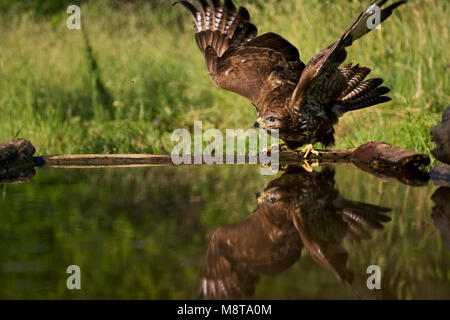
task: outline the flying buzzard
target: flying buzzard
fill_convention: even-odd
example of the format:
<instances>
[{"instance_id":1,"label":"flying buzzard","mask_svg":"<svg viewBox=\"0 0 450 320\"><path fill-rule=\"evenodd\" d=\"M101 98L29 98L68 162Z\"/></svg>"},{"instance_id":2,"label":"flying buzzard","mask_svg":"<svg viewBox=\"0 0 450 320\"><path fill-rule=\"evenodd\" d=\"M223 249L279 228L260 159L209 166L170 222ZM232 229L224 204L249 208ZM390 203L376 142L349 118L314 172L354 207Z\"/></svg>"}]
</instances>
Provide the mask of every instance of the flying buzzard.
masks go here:
<instances>
[{"instance_id":1,"label":"flying buzzard","mask_svg":"<svg viewBox=\"0 0 450 320\"><path fill-rule=\"evenodd\" d=\"M345 61L347 54L345 48L371 30L370 25L377 8L380 9L379 22L383 21L389 17L394 9L406 1L399 1L381 10L387 0L383 0L364 11L339 40L317 54L305 65L300 59L299 51L285 39L273 32L257 36L257 28L250 21L249 13L244 7L236 8L231 0L212 0L210 4L205 0L198 0L201 7L200 12L189 1L178 1L191 13L194 24L196 42L204 56L205 62L212 81L219 87L234 92L247 98L257 108L258 118L254 127L260 127L268 131L278 128L280 137L289 149L295 149L307 143L309 145L304 150L305 157L313 150L312 145L320 141L326 148L334 144L334 126L344 113L389 101L389 97L383 96L391 90L381 85L384 80L377 78L362 82L371 70L366 67L349 64L341 69L337 68Z\"/></svg>"},{"instance_id":2,"label":"flying buzzard","mask_svg":"<svg viewBox=\"0 0 450 320\"><path fill-rule=\"evenodd\" d=\"M320 265L329 270L358 296L363 297L367 294L366 281L357 278L347 265L348 254L343 245L344 239L357 242L370 238L370 230L383 229L383 224L391 220L386 214L391 209L349 200L341 196L336 188L333 168L326 167L320 172L309 172L300 168L291 168L280 177L269 183L262 194L258 194L258 207L249 217L237 223L219 228L212 236L201 273L199 296L210 299L234 299L252 296L260 274L275 275L289 269L300 257L303 249Z\"/></svg>"}]
</instances>

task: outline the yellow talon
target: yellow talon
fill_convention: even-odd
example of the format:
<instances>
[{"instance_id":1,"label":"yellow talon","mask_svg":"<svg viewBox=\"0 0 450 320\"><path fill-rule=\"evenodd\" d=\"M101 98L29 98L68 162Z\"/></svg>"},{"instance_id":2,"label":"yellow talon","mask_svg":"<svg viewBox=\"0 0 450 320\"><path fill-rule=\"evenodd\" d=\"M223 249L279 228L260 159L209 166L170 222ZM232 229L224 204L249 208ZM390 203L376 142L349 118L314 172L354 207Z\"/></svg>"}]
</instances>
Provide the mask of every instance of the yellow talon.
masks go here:
<instances>
[{"instance_id":1,"label":"yellow talon","mask_svg":"<svg viewBox=\"0 0 450 320\"><path fill-rule=\"evenodd\" d=\"M302 151L301 153L305 159L308 158L308 157L310 153L315 155L319 155L319 152L316 150L314 148L312 144L308 144Z\"/></svg>"},{"instance_id":2,"label":"yellow talon","mask_svg":"<svg viewBox=\"0 0 450 320\"><path fill-rule=\"evenodd\" d=\"M314 172L314 167L318 167L319 166L319 162L316 160L315 160L312 162L311 162L307 160L302 160L301 167L302 165L302 168L311 173Z\"/></svg>"}]
</instances>

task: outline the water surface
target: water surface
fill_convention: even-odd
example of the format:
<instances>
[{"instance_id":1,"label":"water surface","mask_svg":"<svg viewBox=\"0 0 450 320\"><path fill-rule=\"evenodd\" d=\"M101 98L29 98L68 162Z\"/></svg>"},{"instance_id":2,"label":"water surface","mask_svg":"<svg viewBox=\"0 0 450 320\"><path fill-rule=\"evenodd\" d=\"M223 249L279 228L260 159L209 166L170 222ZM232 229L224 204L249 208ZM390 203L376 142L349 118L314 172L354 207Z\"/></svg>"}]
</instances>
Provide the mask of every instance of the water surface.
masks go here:
<instances>
[{"instance_id":1,"label":"water surface","mask_svg":"<svg viewBox=\"0 0 450 320\"><path fill-rule=\"evenodd\" d=\"M298 168L272 176L260 176L260 166L245 165L225 166L200 166L116 169L38 169L31 183L16 185L0 184L0 298L50 299L194 299L200 296L210 298L303 299L348 299L371 298L420 299L450 299L450 276L449 213L444 212L430 199L437 188L431 182L421 187L408 186L397 181L383 181L352 166L343 166L319 168L313 174ZM381 290L367 290L367 267L377 264L381 271ZM68 265L78 265L81 269L81 290L67 290Z\"/></svg>"}]
</instances>

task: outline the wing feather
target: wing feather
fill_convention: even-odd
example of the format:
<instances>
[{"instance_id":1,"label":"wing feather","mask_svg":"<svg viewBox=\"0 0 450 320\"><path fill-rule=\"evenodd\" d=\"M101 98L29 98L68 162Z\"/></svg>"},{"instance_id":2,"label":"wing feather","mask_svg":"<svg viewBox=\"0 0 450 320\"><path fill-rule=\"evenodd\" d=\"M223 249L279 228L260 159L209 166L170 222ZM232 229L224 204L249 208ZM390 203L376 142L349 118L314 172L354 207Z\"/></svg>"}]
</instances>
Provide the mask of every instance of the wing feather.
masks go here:
<instances>
[{"instance_id":1,"label":"wing feather","mask_svg":"<svg viewBox=\"0 0 450 320\"><path fill-rule=\"evenodd\" d=\"M298 110L304 106L311 105L326 104L332 102L338 97L348 88L348 81L345 73L349 71L349 65L343 68L347 70L343 73L338 68L347 57L346 47L351 46L353 42L369 32L374 28L369 28L368 21L373 16L375 3L372 3L358 18L342 36L339 40L321 51L309 61L291 98L291 108ZM380 22L382 22L392 15L394 9L406 2L404 1L398 1L380 11ZM377 5L380 9L388 0L382 0Z\"/></svg>"},{"instance_id":2,"label":"wing feather","mask_svg":"<svg viewBox=\"0 0 450 320\"><path fill-rule=\"evenodd\" d=\"M225 0L223 4L221 0L213 0L209 2L205 0L198 0L201 7L200 12L188 1L179 1L188 10L193 18L197 44L204 55L206 65L212 81L220 88L234 92L245 97L255 105L263 103L267 97L273 95L274 90L285 95L284 99L288 98L292 93L303 69L304 65L301 61L298 50L289 42L275 33L268 33L257 37L258 28L250 22L250 15L244 7L236 8L231 0ZM284 85L285 89L280 90Z\"/></svg>"}]
</instances>

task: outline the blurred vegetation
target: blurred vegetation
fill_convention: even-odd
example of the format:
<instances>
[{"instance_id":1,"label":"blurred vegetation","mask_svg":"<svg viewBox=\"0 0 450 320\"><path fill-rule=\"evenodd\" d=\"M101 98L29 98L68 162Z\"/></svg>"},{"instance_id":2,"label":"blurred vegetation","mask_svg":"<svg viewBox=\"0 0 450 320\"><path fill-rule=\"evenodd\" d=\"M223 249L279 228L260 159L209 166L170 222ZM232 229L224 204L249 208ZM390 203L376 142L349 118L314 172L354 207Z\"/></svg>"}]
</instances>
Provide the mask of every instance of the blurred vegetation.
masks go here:
<instances>
[{"instance_id":1,"label":"blurred vegetation","mask_svg":"<svg viewBox=\"0 0 450 320\"><path fill-rule=\"evenodd\" d=\"M264 177L259 174L259 166L204 166L171 168L88 170L39 170L33 182L26 185L2 185L0 191L0 298L5 299L83 299L186 299L195 298L199 283L199 274L211 236L217 228L245 219L258 206L254 194L276 177ZM352 167L339 167L336 176L336 186L344 198L392 208L391 222L385 224L385 230L372 232L373 238L359 243L344 243L349 255L349 267L363 279L367 279L366 268L372 264L380 265L382 272L382 289L401 299L435 299L450 298L449 248L443 246L440 233L432 224L430 196L434 187L413 188L394 182L385 183ZM326 269L316 264L304 251L301 258L291 268L276 276L263 276L257 285L254 299L349 299L354 298L349 290ZM81 267L81 291L66 289L66 268L73 263Z\"/></svg>"},{"instance_id":2,"label":"blurred vegetation","mask_svg":"<svg viewBox=\"0 0 450 320\"><path fill-rule=\"evenodd\" d=\"M181 7L172 7L172 1L119 1L110 0L80 1L82 30L67 30L66 25L68 1L10 1L0 3L0 141L21 137L31 139L40 154L65 153L169 152L172 148L171 133L176 128L192 128L194 120L202 120L205 128L251 128L256 116L254 108L243 98L215 87L210 81L201 55L196 46L189 16ZM349 52L348 60L372 67L371 77L384 77L386 85L392 88L393 102L347 114L337 127L337 147L355 147L369 140L380 140L425 153L433 147L430 137L430 128L440 121L440 114L449 103L449 36L448 3L440 0L412 0L394 14L382 27L355 43ZM309 60L316 52L336 40L366 6L359 1L267 1L237 1L248 8L261 34L271 31L281 34L299 48L303 60Z\"/></svg>"},{"instance_id":3,"label":"blurred vegetation","mask_svg":"<svg viewBox=\"0 0 450 320\"><path fill-rule=\"evenodd\" d=\"M256 116L254 108L243 98L215 87L209 79L202 57L195 44L190 17L181 7L172 7L172 0L135 1L101 0L80 1L82 30L67 30L65 8L73 1L24 1L2 0L0 4L0 141L21 137L31 140L40 154L65 153L160 153L172 150L171 133L176 128L192 129L194 120L202 120L205 128L251 128ZM32 184L19 186L0 185L0 298L195 298L199 272L210 237L218 227L243 219L256 208L254 196L271 178L259 176L259 166L221 167L90 171L88 175L79 171L39 171ZM355 147L369 140L380 140L425 153L431 149L430 128L440 121L440 114L449 103L449 11L447 2L438 0L412 0L397 12L381 28L355 43L349 51L348 60L372 67L371 77L384 77L386 85L392 88L393 102L346 115L337 127L337 147ZM337 175L337 187L346 198L393 208L393 222L387 224L385 231L374 234L374 240L351 246L350 261L356 270L364 270L370 264L379 264L386 273L382 284L401 298L449 298L448 250L442 246L439 233L432 225L430 196L433 188L412 188L392 182L384 183L355 170L342 168ZM359 1L335 0L241 1L237 4L247 6L261 34L270 31L279 33L299 48L303 60L308 60L318 51L336 40L366 6ZM261 278L254 298L352 298L349 292L328 272L303 255L299 262L277 278ZM82 269L82 291L71 292L66 289L66 266L77 263Z\"/></svg>"}]
</instances>

